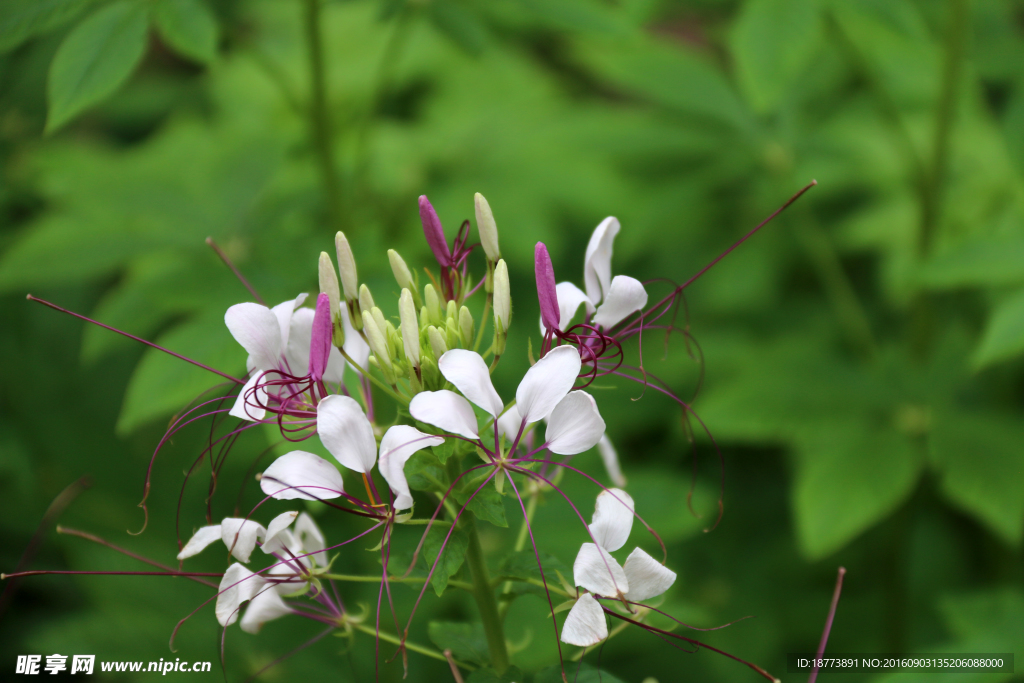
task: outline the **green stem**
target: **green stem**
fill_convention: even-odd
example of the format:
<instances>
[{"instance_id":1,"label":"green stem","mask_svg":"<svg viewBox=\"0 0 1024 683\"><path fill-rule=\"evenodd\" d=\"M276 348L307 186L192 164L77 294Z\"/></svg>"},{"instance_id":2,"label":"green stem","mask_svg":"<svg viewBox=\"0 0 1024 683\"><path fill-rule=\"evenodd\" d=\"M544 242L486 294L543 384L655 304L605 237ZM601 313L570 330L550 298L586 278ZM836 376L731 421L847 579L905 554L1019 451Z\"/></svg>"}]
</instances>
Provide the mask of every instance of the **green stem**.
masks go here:
<instances>
[{"instance_id":1,"label":"green stem","mask_svg":"<svg viewBox=\"0 0 1024 683\"><path fill-rule=\"evenodd\" d=\"M318 159L328 212L333 228L340 231L343 227L343 213L341 207L340 186L335 163L333 144L333 134L327 101L325 65L321 25L321 0L304 0L304 27L308 53L308 64L310 80L310 98L308 115L310 120L311 135Z\"/></svg>"},{"instance_id":2,"label":"green stem","mask_svg":"<svg viewBox=\"0 0 1024 683\"><path fill-rule=\"evenodd\" d=\"M474 587L473 591L480 613L491 657L491 665L500 676L508 668L509 660L501 616L499 614L497 601L490 580L474 518L470 515L464 515L464 529L470 538L466 553L466 561L469 567Z\"/></svg>"},{"instance_id":3,"label":"green stem","mask_svg":"<svg viewBox=\"0 0 1024 683\"><path fill-rule=\"evenodd\" d=\"M539 493L538 491L534 491L527 502L526 509L526 514L517 536L516 542L514 546L514 552L521 552L525 546L528 535L528 526L532 521L534 515L537 508ZM511 605L511 601L506 600L499 605L499 616L504 619ZM502 590L503 595L507 595L512 592L513 582L510 578L505 584ZM542 588L544 584L540 584Z\"/></svg>"},{"instance_id":4,"label":"green stem","mask_svg":"<svg viewBox=\"0 0 1024 683\"><path fill-rule=\"evenodd\" d=\"M381 580L381 576L368 576L336 574L324 574L322 578L332 580L348 582L371 583L379 583ZM425 577L406 577L388 576L388 583L407 583L416 584L425 582ZM449 580L448 585L457 588L469 591L474 591L474 585L467 582L453 580Z\"/></svg>"},{"instance_id":5,"label":"green stem","mask_svg":"<svg viewBox=\"0 0 1024 683\"><path fill-rule=\"evenodd\" d=\"M492 302L492 294L488 293L486 297L481 319L479 331L473 347L473 350L478 352L484 336L487 325L488 317Z\"/></svg>"},{"instance_id":6,"label":"green stem","mask_svg":"<svg viewBox=\"0 0 1024 683\"><path fill-rule=\"evenodd\" d=\"M384 631L378 631L370 627L363 624L352 624L355 629L359 631L396 645L403 645L402 641L396 636ZM408 650L448 663L449 660L441 653L429 648L405 640L404 645ZM476 668L472 666L461 662L456 662L459 667L471 671Z\"/></svg>"},{"instance_id":7,"label":"green stem","mask_svg":"<svg viewBox=\"0 0 1024 683\"><path fill-rule=\"evenodd\" d=\"M812 218L809 211L805 207L797 210L796 220L792 221L793 230L806 252L826 294L846 335L865 360L872 361L877 355L877 345L866 313L830 239Z\"/></svg>"},{"instance_id":8,"label":"green stem","mask_svg":"<svg viewBox=\"0 0 1024 683\"><path fill-rule=\"evenodd\" d=\"M919 257L925 259L930 251L940 221L944 188L949 162L949 150L969 23L967 0L950 0L945 49L942 88L937 106L931 162L922 179L920 190L921 218L918 247ZM934 317L930 301L925 293L919 291L911 312L910 340L912 349L919 358L926 356L932 332Z\"/></svg>"}]
</instances>

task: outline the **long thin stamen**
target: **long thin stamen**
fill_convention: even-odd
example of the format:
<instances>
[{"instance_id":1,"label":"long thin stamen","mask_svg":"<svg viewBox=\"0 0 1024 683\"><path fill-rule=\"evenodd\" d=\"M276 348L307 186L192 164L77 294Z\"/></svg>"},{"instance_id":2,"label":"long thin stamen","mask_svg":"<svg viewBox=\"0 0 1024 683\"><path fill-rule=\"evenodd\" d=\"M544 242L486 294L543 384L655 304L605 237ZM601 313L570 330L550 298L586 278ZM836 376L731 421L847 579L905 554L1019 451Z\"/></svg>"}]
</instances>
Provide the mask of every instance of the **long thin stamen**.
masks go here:
<instances>
[{"instance_id":1,"label":"long thin stamen","mask_svg":"<svg viewBox=\"0 0 1024 683\"><path fill-rule=\"evenodd\" d=\"M252 295L258 303L265 306L266 304L254 288L246 279L228 257L216 243L212 237L207 237L205 241L207 245L211 247L221 260L231 269L234 274Z\"/></svg>"},{"instance_id":2,"label":"long thin stamen","mask_svg":"<svg viewBox=\"0 0 1024 683\"><path fill-rule=\"evenodd\" d=\"M839 567L837 579L824 630L820 641L815 660L815 665L808 679L808 683L815 683L819 668L817 663L823 656L827 644L842 588L843 581L846 571L845 567Z\"/></svg>"},{"instance_id":3,"label":"long thin stamen","mask_svg":"<svg viewBox=\"0 0 1024 683\"><path fill-rule=\"evenodd\" d=\"M172 351L166 348L136 336L61 307L48 301L33 296L29 293L26 297L27 300L37 302L60 312L93 324L131 339L161 351L225 378L239 385L244 385L245 382L223 372L210 367L204 364Z\"/></svg>"}]
</instances>

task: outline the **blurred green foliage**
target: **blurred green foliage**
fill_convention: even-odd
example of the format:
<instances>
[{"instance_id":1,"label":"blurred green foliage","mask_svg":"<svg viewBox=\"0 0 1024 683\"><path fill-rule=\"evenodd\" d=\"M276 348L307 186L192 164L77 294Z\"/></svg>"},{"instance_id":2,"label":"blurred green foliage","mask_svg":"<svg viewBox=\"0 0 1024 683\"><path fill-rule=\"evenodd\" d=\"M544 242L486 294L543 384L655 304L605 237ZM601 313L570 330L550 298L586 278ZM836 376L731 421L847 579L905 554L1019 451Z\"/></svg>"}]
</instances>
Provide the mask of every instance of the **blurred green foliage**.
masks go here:
<instances>
[{"instance_id":1,"label":"blurred green foliage","mask_svg":"<svg viewBox=\"0 0 1024 683\"><path fill-rule=\"evenodd\" d=\"M725 518L711 534L699 533L717 514L718 461L707 438L697 439L696 518L686 511L692 451L674 405L630 383L597 394L642 513L664 536L680 579L665 600L673 615L702 627L753 614L758 617L700 637L782 676L787 651L812 651L820 634L837 564L850 570L829 647L845 652L1013 651L1024 660L1024 171L1024 3L999 0L556 0L391 0L318 3L314 0L0 0L0 283L2 567L13 569L53 496L85 473L95 481L60 520L162 561L174 563L174 510L183 471L203 446L202 429L181 435L156 463L149 530L137 537L143 470L169 416L215 381L199 369L24 301L27 290L229 372L242 372L242 354L221 322L225 307L250 297L203 242L212 235L271 304L316 288L316 257L339 227L350 235L362 276L382 301L395 289L384 252L396 247L411 265L428 263L415 208L416 195L427 193L450 230L472 214L472 192L484 192L494 209L515 292L511 349L536 337L531 248L540 239L550 247L559 278L578 281L588 232L608 213L621 218L615 272L685 280L812 178L820 186L688 289L689 325L704 350L706 374L694 406L725 455ZM218 659L220 631L208 609L185 624L174 656L165 647L173 625L209 596L203 587L173 579L50 576L24 580L2 620L4 668L21 652L94 653L106 660ZM600 653L606 681L755 679L725 658L675 651L654 637L630 628ZM329 638L263 675L268 682L315 675L362 682L374 676L372 640L351 642ZM242 680L317 632L286 619L253 636L229 629L225 657L229 680ZM530 594L513 603L507 629L517 667L532 671L558 661L542 598ZM129 558L50 531L32 568L138 570ZM428 602L410 639L450 641L472 655L480 636L444 629L444 622L473 620L473 603L450 594ZM700 375L683 344L646 336L644 365L689 397ZM537 514L541 546L568 565L582 536L553 498ZM223 490L238 491L251 461L268 444L249 437L224 472ZM185 491L181 536L201 522L205 488ZM412 654L409 681L444 680L446 667ZM527 361L510 353L494 378L508 396ZM354 551L338 559L337 570L372 572L374 555ZM350 608L376 600L371 586L346 593ZM321 515L328 537L345 535L349 523ZM381 664L381 680L400 680L401 664ZM575 500L589 500L593 486L569 481ZM395 601L406 614L416 593L399 588ZM233 493L214 503L230 513ZM257 501L251 484L238 500Z\"/></svg>"}]
</instances>

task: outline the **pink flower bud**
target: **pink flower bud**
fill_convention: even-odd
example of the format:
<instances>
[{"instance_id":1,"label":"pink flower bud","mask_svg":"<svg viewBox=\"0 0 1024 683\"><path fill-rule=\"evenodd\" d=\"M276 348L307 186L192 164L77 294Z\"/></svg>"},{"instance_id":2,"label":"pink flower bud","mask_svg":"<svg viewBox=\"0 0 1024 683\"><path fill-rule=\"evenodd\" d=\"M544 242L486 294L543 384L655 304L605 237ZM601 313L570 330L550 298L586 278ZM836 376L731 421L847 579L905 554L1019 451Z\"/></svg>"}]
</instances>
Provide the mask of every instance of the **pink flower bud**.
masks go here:
<instances>
[{"instance_id":1,"label":"pink flower bud","mask_svg":"<svg viewBox=\"0 0 1024 683\"><path fill-rule=\"evenodd\" d=\"M442 267L447 267L452 265L451 253L444 234L441 222L436 212L426 196L422 194L419 198L419 209L426 240L436 259Z\"/></svg>"},{"instance_id":2,"label":"pink flower bud","mask_svg":"<svg viewBox=\"0 0 1024 683\"><path fill-rule=\"evenodd\" d=\"M535 248L535 268L536 282L542 320L546 328L550 330L558 329L560 318L560 313L556 290L556 283L551 260L546 247L542 242L538 242Z\"/></svg>"},{"instance_id":3,"label":"pink flower bud","mask_svg":"<svg viewBox=\"0 0 1024 683\"><path fill-rule=\"evenodd\" d=\"M311 334L311 344L309 360L309 373L314 381L321 381L327 366L332 340L332 327L330 297L325 293L320 293L317 299Z\"/></svg>"}]
</instances>

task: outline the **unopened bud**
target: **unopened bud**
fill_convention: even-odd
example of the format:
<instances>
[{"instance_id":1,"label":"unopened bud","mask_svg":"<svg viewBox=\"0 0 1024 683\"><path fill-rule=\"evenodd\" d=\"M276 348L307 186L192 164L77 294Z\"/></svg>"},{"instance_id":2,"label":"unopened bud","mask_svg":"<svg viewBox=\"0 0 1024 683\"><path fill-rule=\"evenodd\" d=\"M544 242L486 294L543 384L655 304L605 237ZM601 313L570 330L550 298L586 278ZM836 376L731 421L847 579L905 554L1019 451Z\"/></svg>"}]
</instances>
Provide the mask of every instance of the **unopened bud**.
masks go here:
<instances>
[{"instance_id":1,"label":"unopened bud","mask_svg":"<svg viewBox=\"0 0 1024 683\"><path fill-rule=\"evenodd\" d=\"M498 240L498 234L496 224L489 204L482 194L476 193L474 197L478 231L483 249L489 261L496 262L501 258Z\"/></svg>"},{"instance_id":2,"label":"unopened bud","mask_svg":"<svg viewBox=\"0 0 1024 683\"><path fill-rule=\"evenodd\" d=\"M450 348L458 348L461 344L461 335L457 321L453 318L447 318L444 328L444 332L447 345Z\"/></svg>"},{"instance_id":3,"label":"unopened bud","mask_svg":"<svg viewBox=\"0 0 1024 683\"><path fill-rule=\"evenodd\" d=\"M404 347L405 356L414 367L420 367L420 352L419 325L416 313L416 309L410 289L404 288L400 296L399 305L401 335Z\"/></svg>"},{"instance_id":4,"label":"unopened bud","mask_svg":"<svg viewBox=\"0 0 1024 683\"><path fill-rule=\"evenodd\" d=\"M345 339L344 327L341 318L342 313L340 303L340 291L337 273L329 255L325 252L321 252L318 265L320 292L328 296L331 323L332 327L332 341L335 346L343 346Z\"/></svg>"},{"instance_id":5,"label":"unopened bud","mask_svg":"<svg viewBox=\"0 0 1024 683\"><path fill-rule=\"evenodd\" d=\"M428 314L428 318L430 323L438 326L443 324L442 310L439 297L432 284L427 284L424 288L424 303Z\"/></svg>"},{"instance_id":6,"label":"unopened bud","mask_svg":"<svg viewBox=\"0 0 1024 683\"><path fill-rule=\"evenodd\" d=\"M458 321L458 306L454 300L449 300L446 305L445 316L446 320Z\"/></svg>"},{"instance_id":7,"label":"unopened bud","mask_svg":"<svg viewBox=\"0 0 1024 683\"><path fill-rule=\"evenodd\" d=\"M345 297L348 301L356 300L358 296L358 277L355 260L350 245L343 232L339 231L336 235L336 247L338 266L341 277L341 283L344 291Z\"/></svg>"},{"instance_id":8,"label":"unopened bud","mask_svg":"<svg viewBox=\"0 0 1024 683\"><path fill-rule=\"evenodd\" d=\"M431 325L427 328L429 342L431 347L431 350L435 358L439 359L448 349L446 342L442 334L436 327Z\"/></svg>"},{"instance_id":9,"label":"unopened bud","mask_svg":"<svg viewBox=\"0 0 1024 683\"><path fill-rule=\"evenodd\" d=\"M506 263L503 259L498 261L494 273L494 293L493 298L495 335L494 344L494 355L501 355L504 351L507 332L510 324L511 308L510 288Z\"/></svg>"},{"instance_id":10,"label":"unopened bud","mask_svg":"<svg viewBox=\"0 0 1024 683\"><path fill-rule=\"evenodd\" d=\"M459 325L462 338L462 346L467 349L472 348L475 334L474 324L474 320L469 310L466 306L462 306L459 312Z\"/></svg>"},{"instance_id":11,"label":"unopened bud","mask_svg":"<svg viewBox=\"0 0 1024 683\"><path fill-rule=\"evenodd\" d=\"M404 259L393 249L389 249L387 253L394 276L400 288L409 290L417 307L421 307L421 300L413 276Z\"/></svg>"},{"instance_id":12,"label":"unopened bud","mask_svg":"<svg viewBox=\"0 0 1024 683\"><path fill-rule=\"evenodd\" d=\"M363 328L366 334L367 340L371 350L376 358L378 365L387 378L392 382L393 372L390 356L383 330L377 324L371 311L362 311Z\"/></svg>"},{"instance_id":13,"label":"unopened bud","mask_svg":"<svg viewBox=\"0 0 1024 683\"><path fill-rule=\"evenodd\" d=\"M322 292L317 299L311 332L311 343L308 367L308 373L314 381L320 381L323 377L327 365L332 342L332 328L330 302L329 296Z\"/></svg>"},{"instance_id":14,"label":"unopened bud","mask_svg":"<svg viewBox=\"0 0 1024 683\"><path fill-rule=\"evenodd\" d=\"M358 299L360 307L363 311L371 311L375 306L374 300L367 285L363 284L358 288Z\"/></svg>"}]
</instances>

